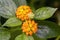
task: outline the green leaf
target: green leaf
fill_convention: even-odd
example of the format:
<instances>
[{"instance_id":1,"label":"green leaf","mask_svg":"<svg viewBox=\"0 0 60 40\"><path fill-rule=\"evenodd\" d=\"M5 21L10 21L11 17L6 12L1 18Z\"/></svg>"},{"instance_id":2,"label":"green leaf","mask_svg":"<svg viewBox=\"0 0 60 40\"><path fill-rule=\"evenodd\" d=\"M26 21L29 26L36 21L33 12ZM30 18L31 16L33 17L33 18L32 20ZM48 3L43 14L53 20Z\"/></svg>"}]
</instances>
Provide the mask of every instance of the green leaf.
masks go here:
<instances>
[{"instance_id":1,"label":"green leaf","mask_svg":"<svg viewBox=\"0 0 60 40\"><path fill-rule=\"evenodd\" d=\"M60 26L59 26L53 22L47 21L39 21L38 24L38 28L39 28L36 34L38 37L43 38L49 38L56 37L60 35Z\"/></svg>"},{"instance_id":2,"label":"green leaf","mask_svg":"<svg viewBox=\"0 0 60 40\"><path fill-rule=\"evenodd\" d=\"M21 33L22 35L22 31L20 30L12 30L11 32L11 36L10 40L15 40L16 36L20 35Z\"/></svg>"},{"instance_id":3,"label":"green leaf","mask_svg":"<svg viewBox=\"0 0 60 40\"><path fill-rule=\"evenodd\" d=\"M53 15L57 9L57 8L46 7L42 7L42 8L37 9L35 13L35 19L40 20L44 20L50 18L52 15L53 17Z\"/></svg>"},{"instance_id":4,"label":"green leaf","mask_svg":"<svg viewBox=\"0 0 60 40\"><path fill-rule=\"evenodd\" d=\"M9 18L15 16L16 7L15 3L11 0L0 0L0 16L4 17L5 18Z\"/></svg>"},{"instance_id":5,"label":"green leaf","mask_svg":"<svg viewBox=\"0 0 60 40\"><path fill-rule=\"evenodd\" d=\"M20 26L22 23L23 22L15 17L11 17L13 18L9 18L3 25L3 26L12 27Z\"/></svg>"},{"instance_id":6,"label":"green leaf","mask_svg":"<svg viewBox=\"0 0 60 40\"><path fill-rule=\"evenodd\" d=\"M10 38L10 33L6 30L4 30L0 29L0 40L9 40Z\"/></svg>"},{"instance_id":7,"label":"green leaf","mask_svg":"<svg viewBox=\"0 0 60 40\"><path fill-rule=\"evenodd\" d=\"M17 27L19 26L15 27L12 27L8 30L11 32L18 31L16 30L21 30L21 26Z\"/></svg>"},{"instance_id":8,"label":"green leaf","mask_svg":"<svg viewBox=\"0 0 60 40\"><path fill-rule=\"evenodd\" d=\"M27 5L27 4L26 0L13 0L17 6L18 7L21 5Z\"/></svg>"},{"instance_id":9,"label":"green leaf","mask_svg":"<svg viewBox=\"0 0 60 40\"><path fill-rule=\"evenodd\" d=\"M34 34L33 36L34 40L48 40L45 38L41 38L37 36Z\"/></svg>"},{"instance_id":10,"label":"green leaf","mask_svg":"<svg viewBox=\"0 0 60 40\"><path fill-rule=\"evenodd\" d=\"M32 36L27 36L24 34L20 34L22 35L18 35L15 39L16 40L34 40Z\"/></svg>"}]
</instances>

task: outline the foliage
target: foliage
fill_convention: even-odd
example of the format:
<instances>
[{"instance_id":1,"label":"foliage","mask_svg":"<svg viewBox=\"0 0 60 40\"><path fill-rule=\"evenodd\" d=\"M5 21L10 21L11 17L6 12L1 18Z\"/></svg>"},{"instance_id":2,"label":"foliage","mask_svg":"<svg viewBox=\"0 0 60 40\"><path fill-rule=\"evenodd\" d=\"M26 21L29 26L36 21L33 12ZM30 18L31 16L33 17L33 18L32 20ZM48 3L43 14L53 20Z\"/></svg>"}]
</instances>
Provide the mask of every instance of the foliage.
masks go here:
<instances>
[{"instance_id":1,"label":"foliage","mask_svg":"<svg viewBox=\"0 0 60 40\"><path fill-rule=\"evenodd\" d=\"M4 24L2 24L0 23L0 40L47 40L48 38L53 38L53 37L56 37L60 35L60 26L56 24L56 23L49 21L45 20L53 16L57 9L57 8L53 8L53 7L40 7L40 8L38 8L37 11L34 6L34 2L36 2L36 0L35 1L34 0L33 1L31 0L31 3L28 4L28 2L26 0L0 0L0 17L3 17L3 18L8 19L4 22ZM22 6L22 5L30 5L31 8L31 7L33 12L32 12L34 14L28 15L31 16L32 18L31 20L34 20L39 25L37 26L38 29L37 32L30 36L25 34L25 33L22 32L22 29L21 29L22 23L25 22L20 19L16 17L15 13L16 14L16 10L18 6ZM33 3L33 5L31 5ZM32 15L34 15L34 17ZM1 20L2 18L0 19ZM2 20L3 21L3 20ZM26 21L26 20L25 20ZM1 22L1 21L0 21ZM31 25L30 25L31 26ZM59 38L59 37L58 37ZM57 40L57 39L56 40Z\"/></svg>"}]
</instances>

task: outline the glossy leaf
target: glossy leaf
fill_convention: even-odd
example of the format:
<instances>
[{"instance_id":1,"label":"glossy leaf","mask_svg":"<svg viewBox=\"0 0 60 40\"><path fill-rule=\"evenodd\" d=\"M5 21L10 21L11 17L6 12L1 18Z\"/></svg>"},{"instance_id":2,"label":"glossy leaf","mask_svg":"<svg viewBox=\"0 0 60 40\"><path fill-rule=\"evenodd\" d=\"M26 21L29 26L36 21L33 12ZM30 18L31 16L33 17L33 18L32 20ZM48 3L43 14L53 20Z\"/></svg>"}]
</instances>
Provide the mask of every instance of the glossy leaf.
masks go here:
<instances>
[{"instance_id":1,"label":"glossy leaf","mask_svg":"<svg viewBox=\"0 0 60 40\"><path fill-rule=\"evenodd\" d=\"M10 33L6 30L4 30L0 28L0 40L9 40L10 38Z\"/></svg>"},{"instance_id":2,"label":"glossy leaf","mask_svg":"<svg viewBox=\"0 0 60 40\"><path fill-rule=\"evenodd\" d=\"M38 30L36 35L41 38L47 38L48 36L48 35L53 37L57 35L55 35L55 31L54 33L50 28L47 27L49 26L40 26L42 25L38 26L41 28L39 29Z\"/></svg>"},{"instance_id":3,"label":"glossy leaf","mask_svg":"<svg viewBox=\"0 0 60 40\"><path fill-rule=\"evenodd\" d=\"M38 37L35 33L33 36L34 40L48 40L46 38L42 38Z\"/></svg>"},{"instance_id":4,"label":"glossy leaf","mask_svg":"<svg viewBox=\"0 0 60 40\"><path fill-rule=\"evenodd\" d=\"M18 35L15 39L16 40L34 40L32 36L27 36L24 34L20 34L22 35Z\"/></svg>"},{"instance_id":5,"label":"glossy leaf","mask_svg":"<svg viewBox=\"0 0 60 40\"><path fill-rule=\"evenodd\" d=\"M13 18L9 18L3 25L3 26L12 27L20 26L22 23L23 22L15 17L11 17Z\"/></svg>"},{"instance_id":6,"label":"glossy leaf","mask_svg":"<svg viewBox=\"0 0 60 40\"><path fill-rule=\"evenodd\" d=\"M38 37L43 38L49 38L56 37L60 35L60 30L59 32L60 28L57 24L56 24L52 22L48 21L39 21L39 25L38 28L39 28L36 34Z\"/></svg>"},{"instance_id":7,"label":"glossy leaf","mask_svg":"<svg viewBox=\"0 0 60 40\"><path fill-rule=\"evenodd\" d=\"M11 30L11 36L10 40L15 40L15 39L18 35L22 34L22 31L20 30Z\"/></svg>"},{"instance_id":8,"label":"glossy leaf","mask_svg":"<svg viewBox=\"0 0 60 40\"><path fill-rule=\"evenodd\" d=\"M9 18L13 16L15 16L16 7L15 3L11 0L0 0L0 16L4 17L5 18Z\"/></svg>"},{"instance_id":9,"label":"glossy leaf","mask_svg":"<svg viewBox=\"0 0 60 40\"><path fill-rule=\"evenodd\" d=\"M21 5L27 5L26 0L13 0L17 6L18 7Z\"/></svg>"},{"instance_id":10,"label":"glossy leaf","mask_svg":"<svg viewBox=\"0 0 60 40\"><path fill-rule=\"evenodd\" d=\"M46 7L42 7L42 8L37 9L35 13L35 19L40 20L44 20L50 18L52 15L53 17L53 15L57 9L57 8Z\"/></svg>"}]
</instances>

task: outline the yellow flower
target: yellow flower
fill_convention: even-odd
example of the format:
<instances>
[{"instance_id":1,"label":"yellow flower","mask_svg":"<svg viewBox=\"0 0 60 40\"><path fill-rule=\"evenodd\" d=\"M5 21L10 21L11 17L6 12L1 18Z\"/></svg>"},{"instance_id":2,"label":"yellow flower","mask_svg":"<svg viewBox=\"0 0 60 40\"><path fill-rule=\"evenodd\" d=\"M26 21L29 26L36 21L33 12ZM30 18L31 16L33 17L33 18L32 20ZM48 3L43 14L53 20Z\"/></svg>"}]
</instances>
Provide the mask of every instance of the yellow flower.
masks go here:
<instances>
[{"instance_id":1,"label":"yellow flower","mask_svg":"<svg viewBox=\"0 0 60 40\"><path fill-rule=\"evenodd\" d=\"M17 18L21 19L22 21L25 20L29 19L29 15L30 13L31 15L32 11L29 6L23 5L24 6L19 6L16 11L16 14Z\"/></svg>"},{"instance_id":2,"label":"yellow flower","mask_svg":"<svg viewBox=\"0 0 60 40\"><path fill-rule=\"evenodd\" d=\"M26 35L32 35L32 34L37 32L37 22L36 24L34 20L25 20L27 21L23 22L22 27L22 31L26 33Z\"/></svg>"}]
</instances>

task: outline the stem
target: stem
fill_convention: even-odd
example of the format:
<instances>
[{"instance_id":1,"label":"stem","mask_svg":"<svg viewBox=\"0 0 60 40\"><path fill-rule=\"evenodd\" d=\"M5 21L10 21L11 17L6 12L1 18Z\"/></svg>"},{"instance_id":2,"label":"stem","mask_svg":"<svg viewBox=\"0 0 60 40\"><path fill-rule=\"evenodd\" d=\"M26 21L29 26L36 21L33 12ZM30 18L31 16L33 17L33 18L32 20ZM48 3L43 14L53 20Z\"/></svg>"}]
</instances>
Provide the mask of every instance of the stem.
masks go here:
<instances>
[{"instance_id":1,"label":"stem","mask_svg":"<svg viewBox=\"0 0 60 40\"><path fill-rule=\"evenodd\" d=\"M59 15L57 15L58 24L60 27L60 13Z\"/></svg>"},{"instance_id":2,"label":"stem","mask_svg":"<svg viewBox=\"0 0 60 40\"><path fill-rule=\"evenodd\" d=\"M60 11L57 11L56 16L58 25L60 26Z\"/></svg>"},{"instance_id":3,"label":"stem","mask_svg":"<svg viewBox=\"0 0 60 40\"><path fill-rule=\"evenodd\" d=\"M31 0L30 3L31 8L33 12L35 11L35 7L34 6L35 0Z\"/></svg>"},{"instance_id":4,"label":"stem","mask_svg":"<svg viewBox=\"0 0 60 40\"><path fill-rule=\"evenodd\" d=\"M60 35L55 39L58 40L60 39Z\"/></svg>"}]
</instances>

